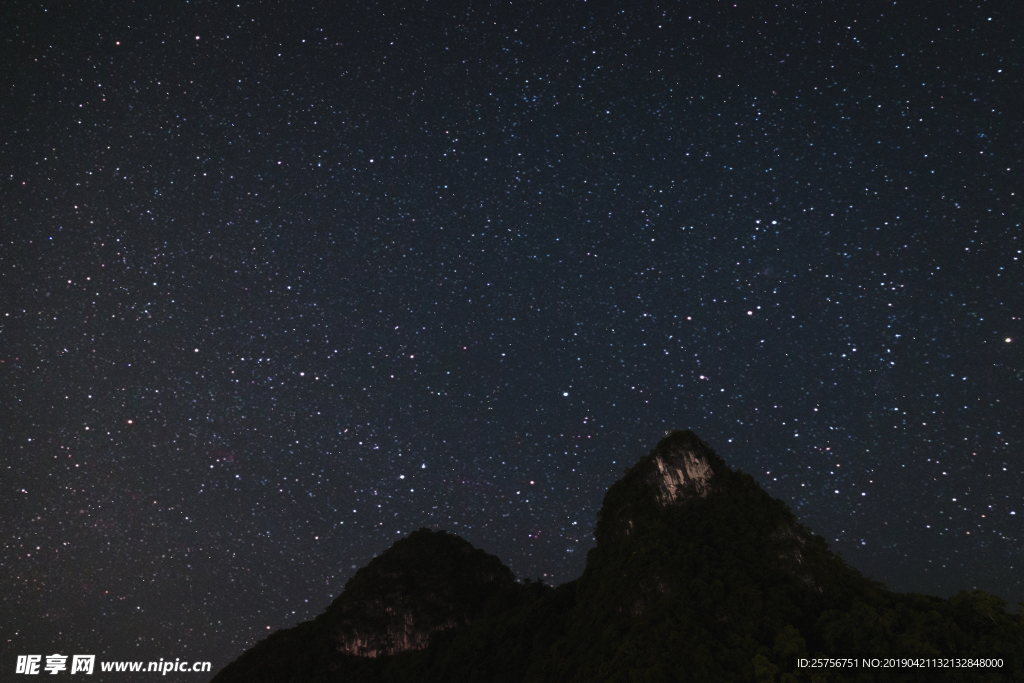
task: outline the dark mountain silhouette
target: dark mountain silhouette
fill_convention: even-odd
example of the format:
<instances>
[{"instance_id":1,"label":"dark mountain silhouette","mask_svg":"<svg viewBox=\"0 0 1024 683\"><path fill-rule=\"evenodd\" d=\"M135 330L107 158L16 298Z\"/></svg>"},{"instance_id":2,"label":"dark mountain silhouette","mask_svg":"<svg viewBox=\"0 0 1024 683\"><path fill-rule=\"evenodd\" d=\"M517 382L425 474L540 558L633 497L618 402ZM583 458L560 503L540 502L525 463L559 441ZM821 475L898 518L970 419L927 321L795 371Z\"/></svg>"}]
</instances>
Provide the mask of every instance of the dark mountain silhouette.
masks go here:
<instances>
[{"instance_id":1,"label":"dark mountain silhouette","mask_svg":"<svg viewBox=\"0 0 1024 683\"><path fill-rule=\"evenodd\" d=\"M800 524L785 504L768 496L749 475L732 471L695 433L674 431L609 489L598 517L595 548L588 554L586 569L578 580L553 588L530 582L518 583L500 562L455 536L423 529L400 541L351 578L341 596L318 618L266 638L214 677L216 683L485 681L489 682L696 681L1024 681L1024 616L1007 614L1003 600L983 592L962 593L950 599L892 592L859 574L831 552L824 540ZM799 659L855 658L848 668L800 668ZM928 668L882 668L891 658L914 658ZM999 660L1003 666L941 666ZM879 660L880 667L865 667L864 658Z\"/></svg>"}]
</instances>

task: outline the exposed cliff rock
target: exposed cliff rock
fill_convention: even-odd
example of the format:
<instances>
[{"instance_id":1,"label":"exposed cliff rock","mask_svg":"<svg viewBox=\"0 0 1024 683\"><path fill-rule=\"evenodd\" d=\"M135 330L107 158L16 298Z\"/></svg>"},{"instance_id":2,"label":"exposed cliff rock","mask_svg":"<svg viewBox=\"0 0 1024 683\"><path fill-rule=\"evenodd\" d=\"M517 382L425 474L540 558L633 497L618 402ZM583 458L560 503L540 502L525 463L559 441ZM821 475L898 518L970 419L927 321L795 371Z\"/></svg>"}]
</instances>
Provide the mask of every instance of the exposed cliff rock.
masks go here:
<instances>
[{"instance_id":1,"label":"exposed cliff rock","mask_svg":"<svg viewBox=\"0 0 1024 683\"><path fill-rule=\"evenodd\" d=\"M332 672L351 670L354 662L423 649L437 632L466 625L485 610L494 599L519 591L512 572L497 559L454 535L422 529L400 540L350 578L340 596L316 619L271 635L218 674L214 680L253 683L331 678Z\"/></svg>"},{"instance_id":2,"label":"exposed cliff rock","mask_svg":"<svg viewBox=\"0 0 1024 683\"><path fill-rule=\"evenodd\" d=\"M684 432L678 431L669 435L652 454L651 461L654 467L648 469L645 479L654 492L657 501L663 506L683 501L692 496L705 497L711 490L711 482L714 472L711 462L713 454L699 438L691 431Z\"/></svg>"},{"instance_id":3,"label":"exposed cliff rock","mask_svg":"<svg viewBox=\"0 0 1024 683\"><path fill-rule=\"evenodd\" d=\"M619 534L628 535L634 531L637 515L654 513L653 508L660 508L706 497L714 491L717 483L716 474L728 472L726 464L692 431L674 431L667 435L648 456L644 457L610 488L598 516L598 542Z\"/></svg>"},{"instance_id":4,"label":"exposed cliff rock","mask_svg":"<svg viewBox=\"0 0 1024 683\"><path fill-rule=\"evenodd\" d=\"M344 591L326 611L325 616L330 622L338 651L346 654L369 657L394 654L424 647L433 633L467 623L499 590L511 588L515 582L512 572L495 557L476 549L458 536L422 529L397 543L362 569L348 582Z\"/></svg>"}]
</instances>

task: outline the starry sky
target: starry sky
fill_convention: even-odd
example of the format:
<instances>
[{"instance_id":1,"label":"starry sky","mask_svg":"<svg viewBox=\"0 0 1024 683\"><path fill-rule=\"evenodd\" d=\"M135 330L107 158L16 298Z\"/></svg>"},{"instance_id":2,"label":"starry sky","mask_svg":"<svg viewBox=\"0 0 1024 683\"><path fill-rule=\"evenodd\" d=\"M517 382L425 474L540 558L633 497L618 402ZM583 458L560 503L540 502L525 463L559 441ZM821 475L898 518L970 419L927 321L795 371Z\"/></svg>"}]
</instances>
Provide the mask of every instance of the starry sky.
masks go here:
<instances>
[{"instance_id":1,"label":"starry sky","mask_svg":"<svg viewBox=\"0 0 1024 683\"><path fill-rule=\"evenodd\" d=\"M855 3L667 2L608 5L517 2L220 3L177 0L165 3L10 2L3 21L0 126L0 573L4 668L20 653L94 653L101 659L191 658L223 666L263 636L321 613L357 568L417 527L445 529L498 556L518 575L560 584L581 574L603 493L670 429L692 428L734 468L749 472L858 569L894 589L947 596L976 586L1015 602L1024 598L1024 263L1021 33L1010 3Z\"/></svg>"}]
</instances>

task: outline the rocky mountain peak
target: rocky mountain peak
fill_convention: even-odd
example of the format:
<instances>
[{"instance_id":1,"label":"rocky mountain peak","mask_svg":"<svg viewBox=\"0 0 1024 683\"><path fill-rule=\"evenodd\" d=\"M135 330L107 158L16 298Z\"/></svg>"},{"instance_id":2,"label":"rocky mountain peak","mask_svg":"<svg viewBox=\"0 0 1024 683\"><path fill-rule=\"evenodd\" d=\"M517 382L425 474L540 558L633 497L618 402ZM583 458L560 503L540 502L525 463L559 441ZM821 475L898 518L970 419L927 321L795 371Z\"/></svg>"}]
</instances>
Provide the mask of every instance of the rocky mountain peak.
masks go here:
<instances>
[{"instance_id":1,"label":"rocky mountain peak","mask_svg":"<svg viewBox=\"0 0 1024 683\"><path fill-rule=\"evenodd\" d=\"M515 584L514 576L497 558L477 549L461 538L444 532L421 529L396 543L352 577L339 597L328 609L324 616L330 624L335 646L339 652L350 655L373 657L424 648L433 633L468 623L494 593Z\"/></svg>"},{"instance_id":2,"label":"rocky mountain peak","mask_svg":"<svg viewBox=\"0 0 1024 683\"><path fill-rule=\"evenodd\" d=\"M648 455L643 458L609 489L599 515L597 534L599 545L602 538L631 534L638 514L648 507L661 508L705 498L721 487L723 477L731 473L723 461L691 430L676 430L667 434Z\"/></svg>"}]
</instances>

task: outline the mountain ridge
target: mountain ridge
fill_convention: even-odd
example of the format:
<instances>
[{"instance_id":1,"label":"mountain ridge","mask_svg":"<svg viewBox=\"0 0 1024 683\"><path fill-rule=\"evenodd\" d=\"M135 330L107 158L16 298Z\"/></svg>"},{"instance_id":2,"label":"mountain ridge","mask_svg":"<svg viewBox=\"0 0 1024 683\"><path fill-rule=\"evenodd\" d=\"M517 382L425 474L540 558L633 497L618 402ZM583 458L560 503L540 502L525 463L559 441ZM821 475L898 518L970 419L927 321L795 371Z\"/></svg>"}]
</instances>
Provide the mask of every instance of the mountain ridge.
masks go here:
<instances>
[{"instance_id":1,"label":"mountain ridge","mask_svg":"<svg viewBox=\"0 0 1024 683\"><path fill-rule=\"evenodd\" d=\"M518 583L500 561L453 535L423 529L398 542L354 575L328 610L312 621L270 636L217 674L215 683L298 681L518 681L893 680L966 680L961 672L935 670L890 672L812 671L796 666L801 658L857 656L1000 657L1005 666L985 671L991 681L1024 680L1024 617L1006 614L1004 601L979 591L945 600L928 596L896 594L860 574L796 519L789 507L767 494L749 474L733 470L692 431L673 431L605 493L584 572L578 579L554 588L531 582Z\"/></svg>"}]
</instances>

